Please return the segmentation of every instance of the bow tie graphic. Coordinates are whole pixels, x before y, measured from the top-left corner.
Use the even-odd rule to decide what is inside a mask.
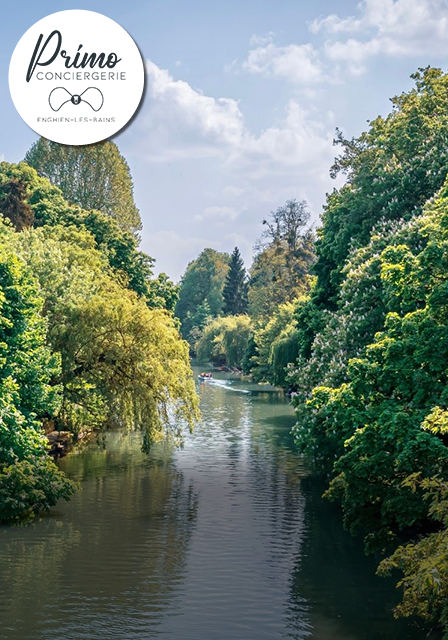
[[[96,112],[100,110],[104,102],[104,98],[102,93],[97,87],[89,87],[82,93],[80,95],[76,94],[71,94],[68,90],[63,87],[56,87],[51,92],[49,96],[49,104],[53,111],[59,111],[63,106],[69,102],[75,105],[79,105],[81,102],[85,102]]]

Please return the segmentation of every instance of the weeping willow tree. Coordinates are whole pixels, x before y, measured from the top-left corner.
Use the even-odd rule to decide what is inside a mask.
[[[247,363],[255,381],[266,381],[279,386],[287,386],[287,367],[296,361],[298,354],[298,331],[295,317],[296,301],[280,305],[275,315],[266,323],[259,326],[254,335],[252,350]]]
[[[205,327],[202,336],[196,346],[198,360],[202,362],[210,361],[219,364],[225,364],[232,367],[241,367],[248,343],[252,335],[252,326],[251,319],[246,315],[239,315],[237,316],[228,316],[216,318],[208,323]]]
[[[48,339],[53,351],[61,354],[62,370],[59,381],[62,386],[62,402],[58,418],[75,432],[84,425],[97,426],[106,424],[137,425],[143,428],[146,446],[168,433],[178,438],[183,424],[192,425],[197,415],[197,400],[189,361],[187,344],[180,339],[176,323],[171,313],[165,310],[149,308],[144,300],[117,280],[104,255],[95,248],[94,240],[88,232],[66,227],[44,227],[25,231],[18,236],[18,249],[39,280],[44,298],[44,311],[48,321]]]

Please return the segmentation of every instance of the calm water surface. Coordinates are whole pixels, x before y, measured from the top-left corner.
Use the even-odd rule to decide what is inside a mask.
[[[280,638],[322,640],[410,640],[426,637],[423,631],[410,624],[394,621],[390,611],[397,598],[393,582],[374,577],[376,560],[364,557],[361,544],[343,532],[339,512],[320,498],[322,486],[306,469],[295,451],[289,432],[295,418],[282,394],[244,383],[224,374],[214,383],[199,384],[203,422],[178,452],[165,445],[157,446],[149,457],[141,454],[139,434],[109,433],[105,441],[70,455],[60,464],[69,475],[82,483],[82,490],[68,503],[60,503],[51,515],[26,526],[0,528],[0,639],[5,640],[89,640],[166,638],[171,640],[259,640]]]

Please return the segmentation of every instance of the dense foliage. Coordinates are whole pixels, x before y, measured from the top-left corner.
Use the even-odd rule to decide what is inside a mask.
[[[223,291],[229,267],[230,258],[228,254],[218,252],[212,249],[208,248],[203,250],[196,260],[190,262],[181,280],[178,299],[175,309],[176,316],[180,319],[182,328],[182,335],[190,344],[193,351],[195,344],[202,334],[203,328],[208,321],[222,313],[223,305]]]
[[[316,282],[307,301],[299,304],[296,311],[299,355],[289,377],[298,394],[295,400],[298,419],[295,433],[300,449],[309,454],[331,476],[327,496],[342,504],[345,524],[351,532],[363,532],[367,549],[393,550],[391,557],[380,565],[382,574],[395,567],[403,571],[404,603],[397,608],[397,615],[419,615],[448,626],[446,603],[446,522],[444,512],[448,463],[447,433],[448,387],[448,312],[446,293],[448,289],[448,189],[447,185],[448,77],[435,69],[424,69],[415,75],[416,88],[393,100],[393,112],[386,118],[373,121],[368,132],[349,142],[341,140],[345,152],[335,163],[334,170],[347,172],[347,184],[329,196],[317,243]]]
[[[448,156],[446,150],[446,133],[448,125],[447,99],[448,79],[439,69],[427,68],[414,74],[415,88],[392,99],[393,110],[386,118],[379,117],[371,122],[368,131],[353,139],[347,140],[339,133],[337,141],[343,148],[343,153],[335,162],[332,170],[333,176],[341,172],[347,176],[347,183],[328,198],[318,236],[315,271],[319,278],[314,297],[317,305],[333,310],[337,307],[338,290],[343,279],[342,270],[352,247],[361,247],[368,243],[372,229],[381,220],[409,220],[442,185],[448,171]]]
[[[154,279],[152,270],[154,259],[138,250],[138,239],[129,231],[122,228],[116,220],[105,213],[94,210],[85,210],[67,203],[60,190],[45,179],[38,176],[34,170],[24,163],[15,164],[2,163],[0,171],[0,212],[11,221],[18,231],[31,226],[35,227],[48,226],[82,227],[93,237],[96,249],[106,256],[109,264],[116,273],[122,283],[146,299],[148,306],[173,309],[177,299],[177,289],[163,273]]]
[[[52,378],[58,375],[60,368],[60,360],[45,344],[47,325],[41,314],[42,300],[39,295],[38,285],[26,265],[11,249],[12,231],[0,222],[0,521],[8,521],[27,516],[54,505],[59,498],[67,498],[73,493],[74,485],[64,477],[47,455],[48,444],[41,431],[40,422],[54,415],[60,402],[60,386],[52,384]]]
[[[231,367],[239,367],[246,351],[248,342],[252,334],[252,327],[250,318],[246,315],[239,315],[237,316],[228,316],[215,318],[205,326],[203,333],[197,344],[197,357],[200,362],[212,362],[220,365],[225,364]]]
[[[185,343],[180,341],[173,318],[164,310],[150,309],[136,293],[127,289],[115,280],[104,256],[94,249],[91,235],[71,228],[45,227],[22,233],[20,239],[20,251],[39,279],[45,301],[45,310],[49,325],[48,338],[53,350],[62,355],[62,371],[63,399],[59,418],[74,431],[84,424],[100,425],[106,422],[120,422],[143,427],[148,438],[157,438],[163,421],[168,422],[168,406],[179,407],[177,418],[186,418],[193,413],[194,401],[193,384],[189,376],[188,352]]]
[[[277,312],[266,324],[259,326],[253,337],[253,352],[245,366],[246,371],[251,372],[255,381],[268,381],[276,385],[285,387],[289,384],[287,367],[289,363],[294,363],[298,356],[297,324],[294,316],[295,312],[295,304],[291,302],[280,305]]]
[[[60,188],[65,199],[69,202],[87,210],[93,209],[104,213],[114,218],[122,228],[135,232],[141,229],[140,215],[134,201],[132,180],[128,164],[114,142],[106,141],[90,145],[76,146],[63,145],[41,138],[32,145],[25,157],[26,163],[37,170],[38,174],[49,179],[50,182]]]
[[[392,570],[400,570],[404,575],[397,585],[403,589],[403,601],[395,610],[396,617],[420,616],[431,623],[442,624],[445,629],[448,625],[448,484],[439,478],[421,479],[420,474],[416,473],[410,476],[406,481],[406,486],[413,490],[420,489],[424,491],[424,497],[430,501],[428,516],[439,525],[438,530],[423,537],[418,540],[399,547],[392,556],[383,560],[378,569],[378,574],[385,576],[390,574]],[[445,630],[444,640],[448,637]]]
[[[307,226],[310,216],[306,203],[290,200],[269,215],[262,223],[266,228],[256,245],[254,261],[248,279],[239,250],[235,248],[230,258],[211,249],[204,249],[196,260],[189,264],[180,284],[179,300],[176,306],[176,314],[181,320],[182,334],[190,343],[191,351],[203,362],[209,361],[241,369],[253,375],[255,380],[289,387],[285,367],[295,361],[300,351],[297,347],[297,326],[294,301],[310,288],[309,270],[314,260],[313,235]],[[241,331],[237,349],[230,348],[224,337],[232,335],[236,342],[235,332]]]
[[[197,415],[197,401],[188,356],[188,345],[181,340],[172,311],[178,291],[164,275],[154,278],[151,271],[152,259],[139,252],[135,237],[112,217],[99,211],[87,211],[66,202],[59,190],[25,163],[14,165],[3,162],[0,166],[0,212],[4,217],[0,225],[0,350],[1,409],[5,428],[0,434],[0,521],[22,517],[49,507],[60,497],[68,497],[74,488],[48,458],[43,426],[68,429],[74,432],[114,424],[142,428],[144,448],[168,433],[178,441],[184,425],[192,425]]]

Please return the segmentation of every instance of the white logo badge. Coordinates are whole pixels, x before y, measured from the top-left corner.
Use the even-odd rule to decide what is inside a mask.
[[[142,96],[144,84],[144,66],[139,50],[130,35],[114,21],[98,13],[82,10],[69,10],[52,14],[33,25],[21,38],[12,55],[9,72],[9,86],[14,105],[25,122],[40,135],[52,141],[69,145],[83,145],[98,142],[110,137],[124,127],[136,111]]]

